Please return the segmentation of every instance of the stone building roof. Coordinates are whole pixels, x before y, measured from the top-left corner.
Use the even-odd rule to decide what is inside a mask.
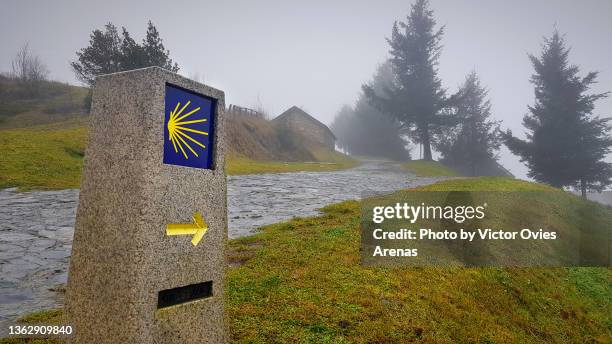
[[[294,115],[302,116],[328,132],[335,140],[336,138],[333,132],[329,129],[330,128],[312,116],[296,106],[292,106],[292,107],[288,109],[274,119],[273,121],[284,121],[288,118]]]

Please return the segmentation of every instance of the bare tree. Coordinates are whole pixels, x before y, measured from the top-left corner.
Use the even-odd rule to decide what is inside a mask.
[[[27,81],[26,80],[28,73],[28,64],[29,46],[26,42],[19,50],[15,56],[11,63],[12,67],[12,74],[13,78],[23,81]]]
[[[38,56],[32,54],[29,48],[29,44],[25,43],[19,50],[12,61],[12,77],[26,83],[34,83],[45,80],[48,75],[48,69],[42,62]]]
[[[49,73],[48,69],[40,59],[38,56],[33,56],[30,62],[30,66],[28,76],[28,80],[31,82],[43,81],[47,79]]]

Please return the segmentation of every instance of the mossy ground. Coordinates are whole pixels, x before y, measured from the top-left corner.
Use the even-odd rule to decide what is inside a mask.
[[[239,266],[228,271],[228,308],[232,339],[240,343],[404,343],[409,342],[432,343],[563,343],[610,342],[612,323],[608,312],[612,306],[611,271],[604,268],[366,268],[359,265],[359,236],[360,202],[350,201],[325,207],[323,216],[298,219],[266,227],[260,235],[231,241],[230,261]],[[548,187],[507,178],[480,178],[444,181],[422,189],[431,191],[468,190],[493,191],[552,191]],[[564,205],[583,201],[572,195],[557,190],[556,201],[565,198]],[[559,220],[572,224],[572,213],[559,212]],[[612,218],[612,209],[603,206],[607,218]]]
[[[34,324],[57,325],[63,325],[63,313],[61,309],[54,309],[52,310],[44,310],[27,315],[19,319],[18,322],[22,324]],[[59,344],[63,342],[59,339],[51,339],[9,338],[0,339],[0,344]]]
[[[370,198],[362,201],[362,208],[369,209],[375,206],[393,206],[398,203],[435,205],[442,206],[485,206],[485,220],[469,220],[461,215],[456,219],[462,222],[452,223],[442,220],[418,218],[409,228],[431,228],[435,231],[443,229],[458,231],[462,229],[490,228],[494,231],[517,232],[527,228],[536,233],[541,229],[556,233],[559,240],[544,242],[537,240],[520,241],[492,240],[485,244],[468,247],[430,240],[413,242],[411,247],[427,253],[416,257],[390,258],[384,262],[398,264],[405,259],[409,265],[429,265],[435,262],[445,265],[464,265],[471,266],[492,265],[515,266],[594,266],[598,266],[609,261],[608,246],[602,244],[609,236],[612,225],[612,207],[585,200],[576,195],[544,185],[503,177],[480,177],[476,178],[451,179],[418,188]],[[397,231],[407,226],[407,220],[390,218],[384,221],[385,231]],[[384,244],[388,248],[405,248],[405,242],[395,240]],[[371,249],[380,243],[366,241]],[[380,226],[370,222],[371,230]],[[448,193],[449,189],[462,192]]]
[[[459,174],[451,168],[447,167],[440,163],[435,161],[415,160],[403,163],[402,162],[402,167],[414,174],[421,177],[438,177],[445,176],[449,177],[458,176]]]
[[[360,202],[349,201],[324,207],[322,216],[297,219],[264,227],[260,234],[230,241],[228,259],[231,267],[227,272],[226,309],[229,321],[232,341],[239,343],[579,343],[611,343],[612,272],[606,268],[366,268],[359,265],[359,242]],[[474,178],[441,182],[421,189],[433,191],[466,190],[495,191],[554,191],[546,186],[505,178]],[[583,201],[572,195],[556,190],[557,200],[568,197],[564,204]],[[571,212],[558,212],[559,221],[571,221]],[[612,216],[610,207],[602,207],[605,216]]]

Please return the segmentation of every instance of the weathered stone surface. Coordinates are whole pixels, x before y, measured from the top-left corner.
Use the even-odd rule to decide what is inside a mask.
[[[94,87],[90,136],[85,158],[73,245],[66,299],[68,319],[75,327],[74,343],[221,343],[227,341],[223,313],[223,294],[224,254],[227,235],[226,198],[226,181],[224,173],[224,118],[220,112],[224,109],[224,93],[156,67],[107,75],[98,78]],[[166,83],[217,99],[217,111],[215,115],[214,170],[197,169],[163,164],[164,103]],[[190,302],[167,309],[156,309],[159,291],[213,280],[213,296],[196,302]],[[208,225],[208,231],[198,246],[191,246],[191,236],[168,237],[164,232],[168,223],[189,223],[194,212],[200,212]]]
[[[0,190],[0,337],[7,335],[8,327],[19,315],[43,309],[61,307],[63,303],[63,294],[48,290],[49,288],[66,281],[72,231],[78,190],[70,190],[16,193],[14,189]],[[47,237],[40,236],[40,231],[45,231]]]

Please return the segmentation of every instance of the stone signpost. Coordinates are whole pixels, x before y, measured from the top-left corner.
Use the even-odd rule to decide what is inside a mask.
[[[89,140],[86,152],[70,266],[66,304],[67,320],[74,328],[73,343],[223,343],[227,341],[223,307],[225,251],[227,234],[226,183],[224,172],[224,95],[222,91],[192,81],[157,67],[153,67],[97,77],[93,93]]]

